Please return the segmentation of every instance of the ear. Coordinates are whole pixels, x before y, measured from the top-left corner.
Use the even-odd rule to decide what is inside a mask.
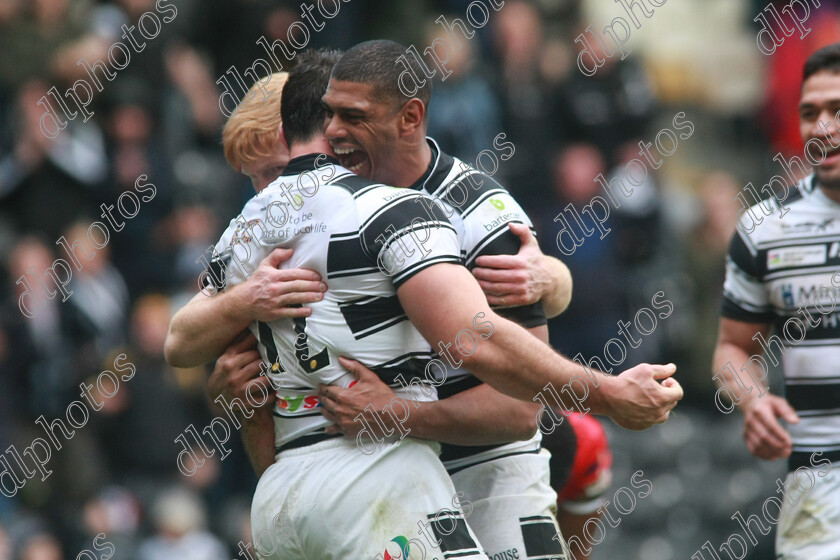
[[[412,98],[400,109],[400,126],[402,135],[411,135],[421,131],[425,137],[424,122],[426,111],[424,103],[419,98]]]
[[[288,151],[289,149],[288,143],[286,139],[283,127],[283,123],[281,122],[278,127],[278,138],[283,147]]]

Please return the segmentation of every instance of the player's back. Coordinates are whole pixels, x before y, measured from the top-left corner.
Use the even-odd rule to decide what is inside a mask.
[[[423,268],[441,262],[459,262],[459,251],[454,231],[441,213],[435,220],[414,200],[422,195],[416,191],[392,188],[362,179],[336,164],[309,156],[293,160],[282,176],[247,203],[239,219],[232,221],[216,249],[227,258],[226,279],[231,285],[244,281],[275,247],[293,248],[294,252],[283,268],[306,268],[319,272],[329,285],[323,300],[308,305],[313,309],[310,317],[251,324],[264,360],[272,366],[269,376],[278,390],[275,411],[275,434],[278,447],[304,435],[320,435],[328,422],[322,417],[316,393],[319,383],[347,386],[355,379],[338,364],[338,355],[361,361],[406,397],[418,401],[435,398],[435,390],[402,389],[395,377],[402,375],[409,384],[414,377],[426,381],[425,370],[433,355],[427,342],[408,320],[397,298],[396,287]],[[412,233],[428,227],[422,248],[411,249]]]

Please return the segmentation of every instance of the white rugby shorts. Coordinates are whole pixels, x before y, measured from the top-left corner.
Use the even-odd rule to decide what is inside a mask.
[[[532,560],[565,560],[569,557],[556,521],[556,493],[549,483],[550,472],[549,467],[550,453],[544,449],[533,452],[519,453],[486,461],[454,472],[451,477],[456,490],[463,493],[471,508],[464,504],[464,513],[470,526],[491,560],[506,560],[515,558]]]
[[[785,481],[786,490],[777,527],[776,542],[776,558],[782,560],[837,560],[840,556],[840,473],[836,466],[827,474],[824,468],[804,468],[797,476],[797,470],[788,474]],[[804,471],[808,471],[812,477],[808,477]],[[819,476],[821,470],[824,476]]]
[[[395,443],[383,442],[370,456],[361,452],[352,438],[339,437],[280,452],[275,463],[263,474],[256,488],[251,511],[253,543],[258,556],[265,560],[443,560],[445,556],[471,560],[487,560],[465,521],[452,482],[437,456],[438,444],[407,438]]]

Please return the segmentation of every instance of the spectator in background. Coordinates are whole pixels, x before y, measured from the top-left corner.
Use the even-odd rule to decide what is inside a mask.
[[[93,420],[101,448],[106,450],[111,482],[122,484],[136,494],[141,501],[147,502],[162,484],[170,484],[181,478],[175,461],[178,447],[174,440],[192,423],[199,429],[209,423],[210,416],[205,397],[199,401],[193,394],[184,391],[175,373],[163,360],[162,351],[170,314],[168,298],[157,293],[140,297],[132,310],[130,322],[130,341],[127,348],[115,350],[114,354],[124,351],[136,370],[129,380],[121,383],[116,395],[105,400],[105,405]],[[199,470],[208,473],[213,469],[205,467]],[[206,376],[206,371],[193,374]]]
[[[71,299],[64,304],[72,304],[92,327],[92,340],[96,365],[112,348],[124,344],[129,301],[127,287],[121,274],[111,263],[111,247],[107,245],[97,250],[93,259],[89,261],[80,249],[74,256],[83,266],[81,270],[75,270],[67,290],[73,292]],[[77,239],[86,239],[89,222],[80,221],[70,226],[65,236],[71,245]]]
[[[601,239],[595,234],[588,238],[570,256],[560,251],[556,239],[563,222],[554,220],[559,214],[570,215],[564,209],[570,204],[578,211],[596,195],[603,194],[594,177],[605,172],[605,160],[595,145],[575,144],[557,152],[552,162],[553,201],[543,200],[544,209],[534,220],[539,232],[540,245],[545,254],[559,257],[569,267],[575,286],[574,295],[568,309],[562,314],[549,321],[549,337],[552,346],[561,352],[575,354],[580,351],[585,356],[603,356],[603,344],[614,335],[616,321],[621,319],[625,308],[625,287],[620,274],[620,264],[614,232]]]
[[[12,560],[12,544],[6,529],[1,523],[0,525],[0,560]],[[4,506],[0,506],[0,512],[1,514]]]
[[[175,153],[180,153],[187,147],[202,147],[206,144],[215,148],[213,155],[218,156],[218,134],[223,124],[223,115],[219,108],[219,95],[208,61],[199,51],[188,45],[181,43],[171,45],[165,52],[163,61],[168,81],[172,87],[167,103],[167,116],[177,119],[173,122],[166,122],[166,130],[169,142],[168,149]]]
[[[434,103],[429,103],[429,135],[436,139],[443,150],[467,162],[473,162],[480,151],[487,149],[492,150],[494,137],[503,131],[499,103],[484,76],[477,68],[478,61],[473,41],[457,36],[460,40],[459,44],[449,46],[453,56],[446,66],[453,73],[445,80],[434,84]],[[427,40],[429,46],[438,37],[449,44],[453,41],[449,36],[440,34],[440,26],[432,28]]]
[[[172,210],[173,182],[171,154],[167,152],[159,114],[152,105],[154,96],[149,86],[143,80],[127,76],[109,87],[104,117],[107,125],[110,168],[107,190],[103,197],[112,206],[123,192],[134,190],[135,183],[141,175],[147,175],[147,181],[155,184],[156,194],[152,203],[143,205],[136,216],[125,221],[126,227],[112,234],[109,243],[114,259],[114,263],[126,279],[130,293],[135,297],[146,291],[167,289],[172,281],[171,270],[172,239],[165,230],[166,219]]]
[[[48,278],[44,278],[44,271],[51,266],[55,257],[46,244],[35,237],[23,237],[14,247],[9,257],[8,268],[10,278],[14,282],[23,275],[31,287],[30,297],[22,300],[34,315],[14,327],[19,330],[10,335],[17,343],[7,362],[27,383],[27,398],[30,421],[42,414],[48,417],[64,416],[67,404],[77,396],[78,384],[85,373],[82,366],[85,350],[90,350],[95,330],[92,324],[71,303],[72,299],[62,303],[60,294],[49,300],[41,291],[41,283],[30,271],[33,267],[49,288],[55,291],[55,286]],[[26,288],[26,283],[15,284],[13,299],[16,308]],[[15,309],[19,315],[21,309]]]
[[[645,136],[656,110],[656,99],[642,67],[635,58],[630,57],[622,61],[619,56],[605,57],[605,64],[592,76],[584,76],[574,64],[552,102],[552,121],[561,141],[592,143],[603,153],[609,167],[623,162],[622,153],[627,144]],[[601,55],[600,46],[597,41],[591,41],[591,47]]]
[[[23,539],[19,546],[19,549],[15,557],[20,560],[64,560],[65,556],[62,551],[61,545],[55,536],[46,532],[41,532],[27,536]]]
[[[49,69],[55,53],[66,44],[80,36],[84,28],[84,13],[74,7],[70,0],[34,0],[30,2],[19,0],[4,0],[5,7],[0,10],[6,18],[0,29],[0,85],[0,89],[13,90],[20,87],[26,82],[36,78],[44,78],[45,69]]]
[[[156,531],[156,535],[147,539],[141,544],[137,553],[137,560],[170,560],[174,558],[185,560],[229,560],[228,553],[222,542],[206,531],[206,519],[205,508],[196,495],[183,488],[174,488],[160,493],[152,510],[152,516]]]
[[[692,315],[693,333],[688,356],[692,376],[686,376],[686,385],[694,389],[693,393],[698,401],[711,402],[715,389],[707,374],[712,368],[712,356],[717,336],[719,311],[722,297],[720,287],[724,283],[726,255],[735,230],[737,213],[740,207],[734,196],[740,191],[740,185],[734,176],[726,171],[716,170],[707,173],[698,181],[696,192],[701,213],[694,228],[688,232],[684,245],[686,275],[690,282],[690,306]]]
[[[137,497],[124,487],[114,486],[107,486],[85,502],[82,508],[80,519],[76,518],[80,544],[78,549],[86,548],[100,532],[107,535],[107,540],[112,543],[117,553],[117,557],[134,557],[134,552],[137,547],[140,533],[142,516],[142,506]]]
[[[203,53],[187,44],[174,44],[166,51],[164,60],[168,84],[165,90],[166,94],[162,100],[162,128],[165,151],[171,161],[174,183],[171,193],[174,206],[179,207],[201,204],[209,206],[219,219],[227,219],[231,213],[231,209],[240,207],[243,200],[250,196],[245,194],[250,187],[242,183],[240,177],[228,169],[219,146],[223,115],[219,109],[219,91],[216,86],[209,62]],[[237,191],[235,187],[238,182],[242,187]]]
[[[495,90],[501,96],[503,129],[516,147],[516,156],[505,162],[504,171],[508,180],[508,188],[528,213],[533,213],[534,209],[542,207],[550,187],[548,163],[551,158],[550,147],[554,145],[557,131],[549,110],[557,93],[541,73],[540,57],[543,46],[543,30],[539,10],[533,3],[516,0],[508,0],[503,9],[493,15],[493,40],[497,57],[495,64],[496,76]]]
[[[632,191],[631,195],[617,197],[618,202],[611,212],[610,224],[616,226],[616,234],[619,252],[622,260],[626,267],[640,269],[652,262],[661,252],[662,232],[661,216],[662,212],[661,187],[655,170],[647,166],[647,172],[643,181],[638,185],[628,176],[627,163],[638,156],[638,146],[631,140],[622,145],[620,151],[615,154],[616,164],[606,176],[608,182],[619,181],[628,188],[628,192]]]
[[[173,303],[178,304],[186,303],[194,294],[197,278],[205,269],[204,261],[198,258],[202,256],[209,260],[210,256],[206,251],[214,245],[219,228],[219,222],[210,207],[197,205],[176,209],[164,225],[167,237],[174,244],[173,267],[167,271],[171,284],[172,297],[178,299]]]
[[[619,181],[633,192],[628,196],[616,195],[617,203],[611,210],[608,225],[611,229],[619,261],[626,306],[621,312],[625,319],[633,317],[638,310],[649,305],[652,295],[661,289],[679,309],[686,309],[684,291],[679,283],[683,254],[683,249],[679,237],[665,218],[666,207],[660,173],[647,164],[645,177],[640,184],[635,185],[627,165],[632,159],[639,157],[638,138],[633,138],[621,145],[615,155],[616,164],[606,176],[609,183]],[[680,336],[676,336],[678,321],[670,320],[643,339],[645,343],[637,348],[628,347],[627,360],[654,362],[664,356],[677,360],[687,337],[691,335],[690,328]],[[670,346],[675,341],[682,346],[678,349]]]
[[[103,135],[92,120],[85,123],[70,121],[66,129],[53,141],[45,137],[40,128],[40,119],[44,112],[37,103],[47,92],[49,86],[41,80],[32,80],[22,86],[16,100],[17,112],[14,130],[14,143],[10,153],[0,155],[0,219],[17,231],[41,232],[54,242],[75,217],[85,213],[95,215],[94,194],[106,177],[106,155]]]

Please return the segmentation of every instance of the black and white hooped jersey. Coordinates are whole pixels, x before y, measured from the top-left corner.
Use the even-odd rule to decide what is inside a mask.
[[[786,198],[760,203],[773,210],[769,216],[757,204],[749,211],[762,222],[756,225],[746,212],[729,248],[721,316],[744,322],[773,324],[775,333],[768,340],[769,351],[783,363],[787,399],[800,417],[800,423],[787,425],[793,440],[793,452],[789,460],[790,469],[808,465],[811,454],[819,450],[832,461],[840,459],[840,305],[840,205],[824,195],[812,174],[788,189]],[[738,372],[747,387],[751,386],[748,370]],[[774,337],[778,338],[784,346],[781,350]],[[732,364],[738,370],[743,364]]]
[[[470,269],[474,268],[476,258],[483,255],[517,254],[521,246],[520,240],[507,228],[510,222],[524,223],[534,231],[531,221],[509,192],[491,177],[458,159],[443,153],[433,139],[429,138],[428,142],[432,151],[432,161],[428,170],[411,188],[431,196],[437,209],[442,209],[456,229],[463,263]],[[534,437],[526,441],[484,446],[463,446],[442,444],[441,459],[449,471],[453,473],[468,466],[513,453],[536,453],[540,450],[541,434],[538,429]],[[495,309],[497,313],[527,328],[546,324],[546,319],[541,302],[532,305],[513,308]],[[441,399],[479,385],[481,381],[465,370],[449,368],[446,380],[437,388]],[[428,208],[428,199],[421,199],[417,202]],[[458,352],[452,346],[451,351],[454,358],[458,359]]]
[[[321,383],[346,387],[355,379],[337,362],[340,355],[363,362],[405,398],[422,401],[436,398],[434,388],[426,383],[424,367],[433,357],[430,346],[407,318],[397,298],[396,288],[416,273],[437,263],[462,263],[455,229],[441,211],[434,209],[430,214],[418,200],[424,196],[416,191],[375,184],[348,171],[324,154],[293,158],[282,176],[246,203],[240,216],[231,222],[216,247],[218,255],[211,267],[214,282],[230,286],[244,281],[257,268],[261,260],[277,247],[293,248],[293,256],[282,264],[283,268],[307,268],[318,272],[330,286],[323,300],[307,305],[313,309],[310,317],[253,323],[250,328],[257,338],[262,358],[273,367],[269,374],[275,387],[279,386],[275,410],[275,444],[278,448],[300,437],[321,435],[329,423],[321,414],[316,388]],[[422,392],[416,383],[404,390],[395,379],[401,373],[409,384],[416,378],[426,385]],[[414,244],[422,240],[422,251]]]

